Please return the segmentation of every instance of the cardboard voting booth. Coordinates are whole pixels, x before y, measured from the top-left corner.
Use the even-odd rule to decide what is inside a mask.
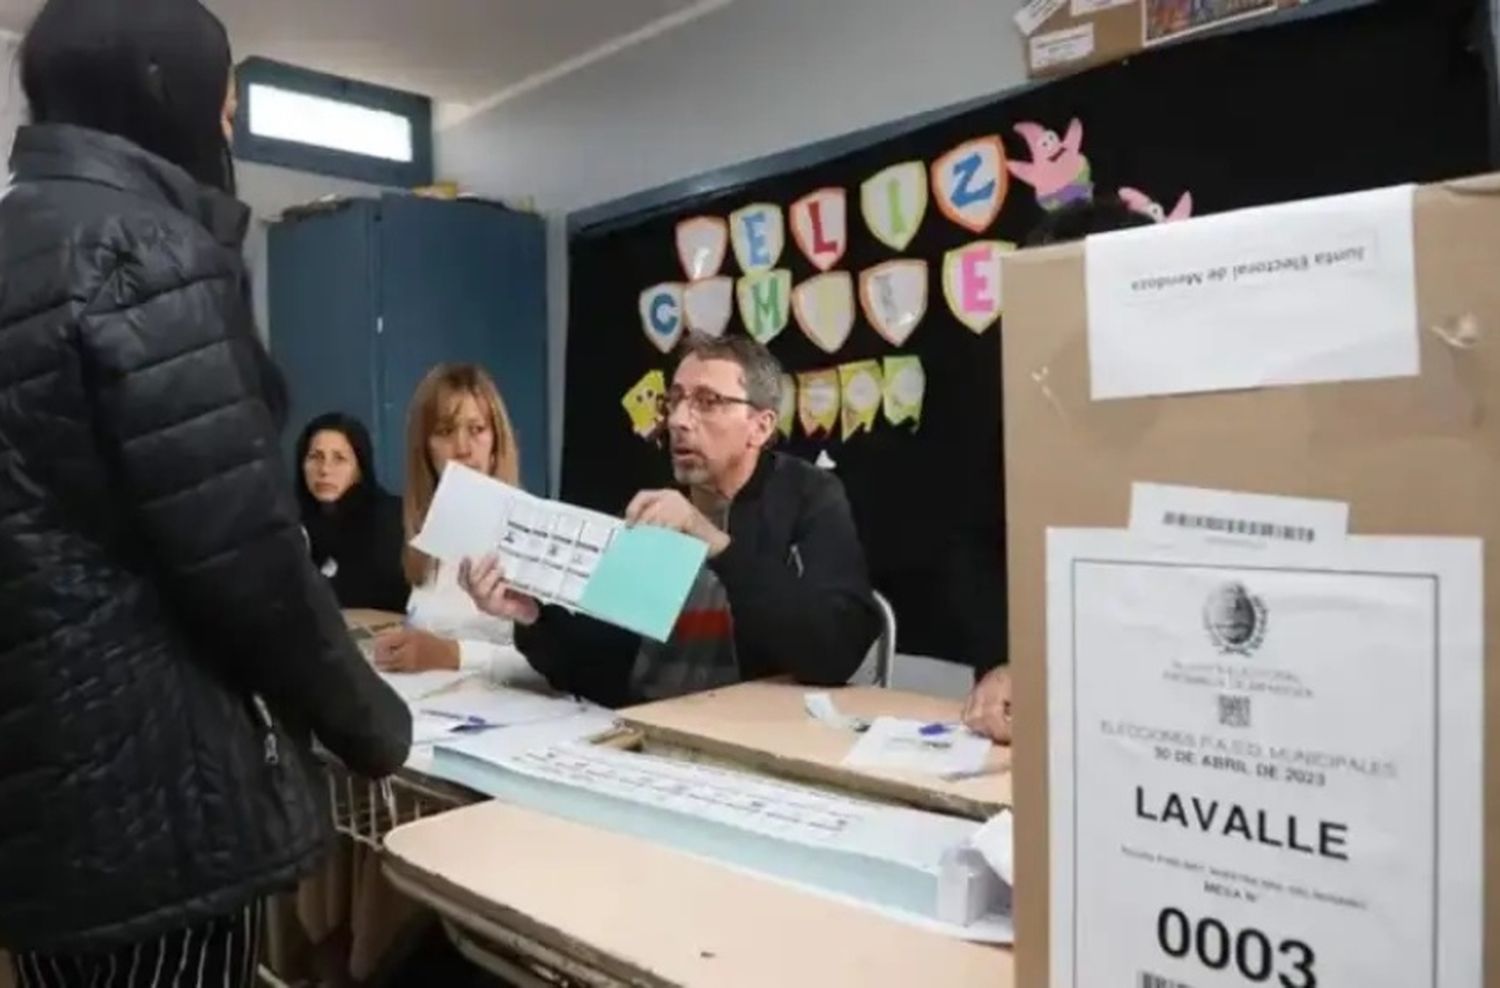
[[[1354,946],[1372,956],[1416,954],[1420,978],[1377,973],[1366,985],[1500,985],[1500,686],[1500,175],[1405,190],[1409,246],[1401,244],[1401,190],[1388,191],[1384,206],[1275,207],[1241,214],[1216,250],[1200,246],[1201,267],[1185,265],[1127,276],[1112,288],[1090,262],[1121,253],[1149,256],[1165,227],[1015,254],[1005,260],[1004,406],[1011,663],[1015,680],[1016,912],[1019,985],[1054,986],[1060,962],[1084,988],[1089,952],[1123,950],[1113,938],[1139,935],[1159,962],[1119,971],[1114,984],[1215,986],[1267,976],[1272,984],[1332,983],[1338,945],[1314,942],[1316,930],[1276,929],[1296,909],[1323,909],[1334,929],[1382,929]],[[1288,768],[1275,696],[1257,697],[1255,711],[1271,715],[1251,728],[1249,698],[1223,698],[1209,735],[1242,739],[1231,757],[1197,754],[1192,779],[1231,795],[1212,800],[1184,789],[1166,797],[1141,784],[1119,809],[1121,840],[1100,839],[1097,820],[1117,811],[1078,790],[1079,854],[1149,857],[1133,844],[1170,820],[1181,860],[1149,862],[1167,886],[1192,869],[1192,894],[1223,905],[1223,922],[1186,906],[1096,923],[1068,953],[1059,939],[1078,935],[1056,908],[1059,895],[1081,910],[1091,885],[1084,857],[1059,861],[1053,815],[1071,810],[1055,797],[1059,744],[1076,760],[1104,750],[1058,726],[1098,729],[1059,705],[1049,677],[1068,675],[1081,699],[1090,674],[1056,654],[1060,636],[1085,635],[1058,623],[1059,592],[1048,594],[1049,528],[1129,529],[1133,488],[1144,482],[1347,504],[1347,543],[1369,536],[1451,537],[1472,551],[1469,586],[1447,589],[1473,595],[1463,630],[1443,635],[1472,644],[1472,663],[1444,665],[1474,687],[1474,729],[1460,741],[1476,754],[1470,765],[1451,766],[1434,747],[1435,774],[1400,761],[1419,741],[1390,743],[1390,758],[1309,756],[1301,769]],[[1425,820],[1431,861],[1417,861],[1410,877],[1435,904],[1407,903],[1423,921],[1381,925],[1380,889],[1342,899],[1334,887],[1287,890],[1254,870],[1297,852],[1311,874],[1357,875],[1367,855],[1386,863],[1404,860],[1394,841],[1369,842],[1360,823],[1411,811]],[[1261,589],[1232,586],[1182,620],[1235,676],[1263,675],[1313,608],[1278,607]],[[1318,292],[1317,268],[1407,263],[1409,283],[1375,270],[1367,292],[1311,329],[1252,317],[1279,292]],[[1289,819],[1254,810],[1259,774],[1305,785],[1307,814],[1340,784],[1375,793],[1424,778],[1409,805],[1348,807],[1354,823],[1325,808],[1320,819]],[[1131,292],[1165,297],[1203,292],[1195,323],[1167,304],[1160,336],[1148,318],[1133,327],[1116,325]],[[1350,680],[1370,684],[1369,706],[1387,702],[1378,687],[1397,675],[1428,683],[1435,674],[1419,648],[1405,670],[1377,663]],[[1449,714],[1439,683],[1388,709],[1391,733],[1421,704],[1435,733]],[[1118,626],[1128,627],[1166,576],[1123,585]],[[1118,753],[1148,731],[1121,718],[1104,725]],[[1457,883],[1447,880],[1439,856],[1470,854],[1476,872]],[[1212,849],[1233,844],[1250,867],[1215,869]],[[1295,716],[1340,699],[1322,680]],[[1326,751],[1371,725],[1342,727],[1331,714]],[[1279,231],[1310,229],[1304,251],[1278,242]],[[1143,710],[1159,696],[1157,680],[1141,678]],[[1117,687],[1119,709],[1131,709],[1128,669]],[[1295,540],[1315,540],[1312,524],[1284,526]],[[1468,882],[1473,896],[1454,909],[1447,895]],[[1171,732],[1154,735],[1158,757],[1170,759]],[[1130,892],[1143,900],[1158,893],[1151,879]],[[1382,747],[1378,710],[1366,747]],[[1332,655],[1358,630],[1326,639]],[[1371,608],[1376,624],[1394,614]]]

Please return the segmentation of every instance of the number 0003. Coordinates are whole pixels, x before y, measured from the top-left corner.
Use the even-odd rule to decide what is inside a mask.
[[[1254,983],[1268,982],[1274,974],[1282,988],[1316,988],[1318,983],[1314,971],[1315,954],[1308,945],[1298,940],[1283,940],[1273,948],[1272,939],[1258,929],[1250,928],[1234,933],[1218,919],[1207,917],[1194,922],[1181,910],[1168,907],[1159,913],[1157,923],[1158,946],[1170,957],[1180,959],[1192,957],[1211,970],[1225,970],[1232,963],[1240,975]],[[1277,964],[1278,956],[1284,963]]]

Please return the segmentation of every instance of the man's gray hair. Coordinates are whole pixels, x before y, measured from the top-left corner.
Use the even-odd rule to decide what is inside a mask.
[[[720,360],[732,362],[741,368],[747,399],[757,409],[779,411],[782,394],[782,368],[776,357],[762,344],[747,336],[714,337],[695,332],[687,335],[680,347],[679,362],[693,356],[701,361]]]

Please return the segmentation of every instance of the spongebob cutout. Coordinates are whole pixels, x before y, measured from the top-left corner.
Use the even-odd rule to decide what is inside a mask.
[[[622,405],[630,421],[633,433],[648,441],[656,439],[663,425],[660,402],[666,391],[665,373],[658,369],[647,372],[622,398]]]

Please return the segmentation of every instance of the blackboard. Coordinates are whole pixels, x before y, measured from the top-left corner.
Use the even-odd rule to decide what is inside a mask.
[[[860,318],[843,349],[830,358],[791,324],[770,346],[789,371],[805,371],[899,352],[920,355],[929,382],[920,430],[885,425],[846,441],[811,442],[798,432],[785,448],[810,460],[827,450],[848,490],[877,585],[895,604],[902,650],[987,667],[1005,657],[999,370],[999,325],[977,336],[949,314],[939,281],[943,254],[978,238],[929,207],[918,236],[899,255],[868,235],[857,207],[860,183],[889,165],[914,159],[929,163],[965,140],[998,134],[1012,160],[1029,157],[1015,124],[1035,121],[1060,133],[1079,120],[1096,194],[1131,188],[1147,192],[1170,212],[1187,191],[1197,214],[1413,181],[1422,183],[1492,168],[1492,80],[1486,4],[1430,0],[1418,3],[1392,2],[1164,49],[1008,97],[807,168],[685,200],[572,235],[562,494],[569,500],[618,512],[636,490],[670,480],[663,453],[633,435],[620,398],[651,367],[671,368],[642,332],[637,299],[644,288],[683,277],[674,246],[675,223],[698,214],[724,215],[753,202],[790,203],[815,189],[833,185],[848,190],[850,245],[838,268],[854,273],[899,256],[927,259],[931,281],[926,319],[900,349],[891,346]],[[1015,180],[987,238],[1022,241],[1044,214],[1028,185]],[[781,262],[799,283],[817,272],[788,235]],[[724,273],[740,274],[731,254]]]

